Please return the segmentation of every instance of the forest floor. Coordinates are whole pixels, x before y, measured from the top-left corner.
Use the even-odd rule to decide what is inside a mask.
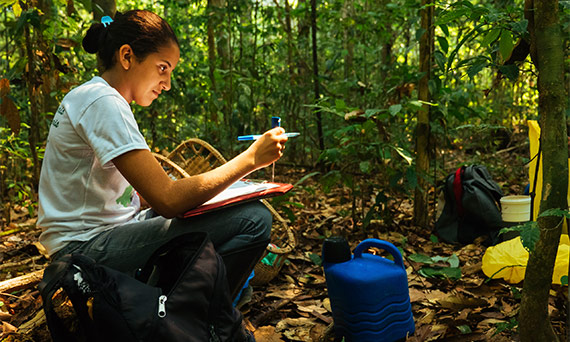
[[[240,307],[248,327],[253,331],[258,342],[299,341],[333,341],[332,316],[323,269],[319,264],[324,236],[339,235],[346,237],[352,249],[362,240],[373,237],[391,242],[403,252],[416,331],[405,341],[518,341],[517,316],[520,306],[522,283],[510,284],[501,279],[489,280],[481,270],[482,258],[487,248],[482,238],[469,245],[454,245],[443,243],[433,236],[433,232],[416,226],[412,223],[413,209],[411,195],[394,198],[389,203],[390,220],[373,220],[366,230],[354,225],[351,215],[353,201],[349,189],[339,187],[324,194],[314,179],[309,179],[296,189],[288,201],[299,204],[290,207],[296,219],[290,225],[296,237],[296,246],[278,275],[267,284],[254,287],[249,301]],[[481,145],[486,138],[474,134],[460,142],[455,149],[446,155],[446,172],[451,172],[463,161],[477,162],[486,165],[506,195],[521,194],[528,181],[524,161],[528,159],[528,142],[524,128],[515,132],[500,152],[491,152]],[[40,232],[35,225],[35,218],[29,218],[26,209],[15,207],[12,214],[13,222],[0,233],[0,281],[16,277],[43,269],[49,262],[37,240]],[[41,299],[35,285],[8,293],[0,293],[0,319],[2,323],[0,341],[51,341],[45,323],[37,325],[29,324],[41,309]],[[425,265],[410,256],[420,254],[441,260],[454,255],[458,257],[461,274],[457,280],[439,277],[426,277],[421,270]],[[566,332],[567,287],[553,285],[550,292],[549,311],[554,330],[564,341]],[[278,166],[276,170],[276,181],[294,183],[310,171],[299,168],[286,169]]]

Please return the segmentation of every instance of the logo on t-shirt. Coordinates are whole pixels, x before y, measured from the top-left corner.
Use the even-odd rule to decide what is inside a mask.
[[[117,197],[116,203],[125,207],[129,207],[131,203],[133,189],[134,188],[130,185],[126,187],[125,190],[122,195],[118,198]]]
[[[52,125],[57,128],[58,127],[60,122],[57,116],[57,115],[53,117],[52,124]],[[55,114],[62,115],[65,113],[65,109],[63,105],[60,105]]]

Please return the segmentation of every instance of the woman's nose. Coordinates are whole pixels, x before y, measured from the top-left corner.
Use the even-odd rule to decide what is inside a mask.
[[[171,80],[169,76],[166,80],[161,82],[162,84],[162,88],[167,91],[171,89]]]

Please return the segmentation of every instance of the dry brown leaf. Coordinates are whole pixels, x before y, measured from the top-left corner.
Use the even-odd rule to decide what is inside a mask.
[[[274,297],[284,299],[288,299],[293,298],[302,293],[302,289],[296,287],[291,284],[288,284],[284,287],[278,288],[274,290],[271,292],[266,293],[265,297]]]
[[[488,306],[488,302],[484,299],[478,298],[468,298],[461,296],[452,295],[442,299],[438,299],[437,301],[442,307],[450,309],[457,311],[467,308],[484,307]]]
[[[504,323],[507,321],[491,318],[487,318],[489,319],[485,319],[479,322],[477,325],[478,328],[488,327],[490,325],[495,325],[500,323]]]
[[[326,283],[326,280],[324,276],[315,274],[307,273],[306,274],[299,277],[298,278],[299,283],[304,284],[310,284],[317,285]]]
[[[327,298],[323,299],[323,306],[328,312],[332,312],[331,303],[330,305],[330,300],[327,296]]]
[[[20,116],[17,108],[12,99],[7,96],[0,97],[1,104],[0,102],[0,114],[6,117],[8,124],[10,128],[15,135],[19,134],[20,126]]]
[[[1,78],[3,79],[0,79],[0,98],[2,98],[9,94],[10,90],[9,80],[5,78]]]
[[[309,313],[316,312],[320,314],[323,314],[327,312],[326,308],[324,308],[322,302],[319,300],[311,300],[309,301],[295,301],[294,303],[296,304],[299,311],[305,312]]]
[[[276,332],[281,332],[286,337],[291,340],[300,341],[311,341],[311,330],[316,324],[313,319],[301,317],[302,318],[287,318],[282,320],[277,323],[276,328]]]
[[[448,296],[448,294],[438,290],[430,290],[432,291],[428,291],[426,295],[426,299],[431,303],[437,303],[437,301],[444,298]]]
[[[17,327],[16,327],[9,323],[3,321],[2,324],[2,330],[4,334],[15,332],[17,331]]]
[[[49,253],[48,253],[46,248],[38,241],[36,241],[32,243],[37,249],[39,253],[47,259],[49,258]]]
[[[464,278],[467,276],[480,272],[482,269],[482,262],[478,262],[478,263],[471,265],[466,265],[462,267],[461,266],[462,276]]]
[[[426,308],[419,311],[421,312],[425,312],[425,314],[418,319],[416,321],[416,325],[430,324],[434,319],[436,316],[436,315],[435,311]]]
[[[409,292],[410,300],[411,303],[418,302],[422,301],[426,299],[426,295],[425,290],[423,290],[415,288],[409,288]]]
[[[264,326],[256,329],[254,333],[254,338],[255,336],[256,341],[263,342],[284,342],[281,338],[282,334],[275,332],[275,327],[269,326]]]

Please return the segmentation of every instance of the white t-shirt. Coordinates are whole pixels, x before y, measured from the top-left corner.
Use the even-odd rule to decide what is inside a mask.
[[[130,106],[124,98],[101,77],[96,77],[74,89],[65,96],[53,119],[49,132],[39,183],[39,202],[38,225],[42,230],[40,241],[52,255],[71,241],[87,241],[101,232],[127,222],[133,218],[139,208],[131,203],[131,194],[132,188],[113,164],[112,159],[132,150],[149,148],[139,130]]]

